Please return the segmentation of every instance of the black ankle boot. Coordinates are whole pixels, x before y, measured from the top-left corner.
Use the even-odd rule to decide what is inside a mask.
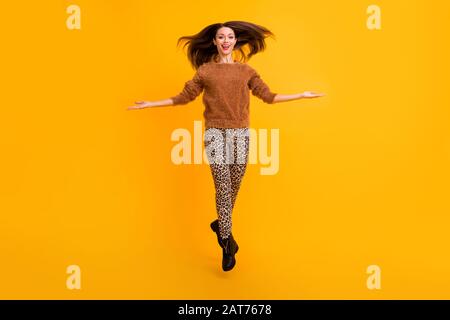
[[[222,247],[223,247],[221,242],[220,239],[219,224],[218,219],[215,219],[210,225],[211,229],[216,233],[218,244]],[[239,248],[236,242],[233,237],[233,240],[236,244],[236,252],[237,252]],[[232,236],[232,233],[231,234]]]
[[[225,239],[219,238],[222,248],[223,251],[222,268],[224,271],[228,271],[232,269],[235,265],[236,261],[235,256],[235,254],[238,250],[238,246],[232,235],[230,234],[228,238]]]

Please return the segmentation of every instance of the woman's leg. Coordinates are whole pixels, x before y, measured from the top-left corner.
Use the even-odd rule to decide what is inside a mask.
[[[205,141],[205,145],[215,186],[216,194],[216,210],[218,215],[219,229],[220,236],[227,239],[231,233],[232,227],[232,213],[240,186],[247,167],[249,150],[249,135],[248,128],[244,128],[229,129],[221,128],[215,128],[207,129],[205,133],[208,137]],[[219,151],[223,152],[222,164],[216,156],[215,151]],[[227,157],[227,148],[230,156],[233,152],[233,158]],[[221,134],[222,140],[218,135]]]
[[[235,203],[240,186],[247,167],[249,151],[249,135],[248,128],[240,128],[235,131],[236,137],[234,143],[234,163],[230,163],[230,172],[232,195],[232,210],[234,207]]]
[[[215,187],[216,209],[218,215],[219,227],[219,232],[222,239],[228,238],[231,233],[231,216],[233,204],[232,199],[232,184],[231,180],[230,167],[226,160],[225,152],[226,146],[225,140],[226,136],[224,128],[210,128],[205,131],[205,142],[205,146]],[[222,158],[215,153],[217,152],[222,152],[223,157]]]

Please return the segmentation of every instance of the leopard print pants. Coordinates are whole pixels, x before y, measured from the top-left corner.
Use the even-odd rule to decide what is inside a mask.
[[[205,129],[204,143],[215,187],[216,208],[219,224],[219,233],[222,238],[228,238],[231,233],[232,225],[231,217],[232,213],[240,186],[247,167],[249,150],[249,132],[247,127],[241,128],[224,128],[210,127]]]

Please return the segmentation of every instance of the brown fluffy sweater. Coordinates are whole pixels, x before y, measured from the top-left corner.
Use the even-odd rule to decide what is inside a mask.
[[[257,71],[247,64],[238,62],[230,63],[222,63],[208,62],[201,65],[197,70],[192,79],[186,82],[181,93],[170,98],[173,100],[173,105],[181,105],[186,104],[194,99],[203,92],[203,103],[205,107],[203,115],[205,119],[205,127],[238,128],[245,127],[249,127],[249,90],[251,90],[252,94],[267,103],[272,104],[276,93],[273,93],[261,78]]]

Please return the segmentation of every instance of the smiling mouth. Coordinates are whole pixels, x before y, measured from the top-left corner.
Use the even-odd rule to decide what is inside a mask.
[[[230,47],[231,46],[226,46],[222,45],[222,47],[224,50],[228,50]]]

